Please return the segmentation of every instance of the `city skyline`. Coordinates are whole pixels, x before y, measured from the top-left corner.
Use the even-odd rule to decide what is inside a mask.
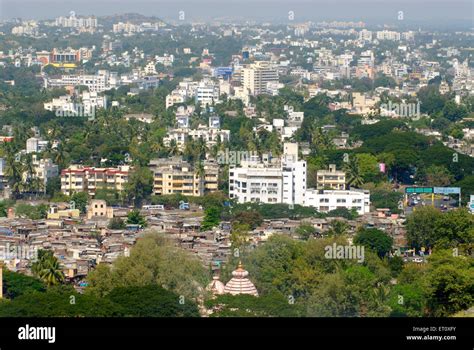
[[[166,1],[151,1],[143,0],[135,2],[132,7],[129,2],[113,0],[85,1],[79,3],[50,0],[33,1],[29,0],[16,1],[4,0],[0,2],[0,18],[4,20],[14,18],[33,19],[44,20],[67,14],[71,11],[75,11],[79,15],[109,16],[127,13],[137,13],[148,16],[155,16],[165,20],[179,21],[179,12],[184,10],[186,21],[209,21],[218,20],[231,21],[236,20],[241,21],[252,20],[264,22],[285,23],[289,21],[288,14],[291,10],[294,15],[294,21],[349,20],[359,20],[374,24],[391,23],[400,24],[397,15],[399,11],[404,11],[404,21],[411,24],[430,25],[436,24],[446,26],[472,26],[474,16],[473,2],[468,0],[458,0],[454,2],[440,0],[404,1],[366,1],[352,1],[348,0],[334,1],[309,1],[300,0],[295,2],[281,1],[276,4],[265,0],[240,2],[233,0],[218,2],[213,0],[196,2],[187,0],[172,2]]]

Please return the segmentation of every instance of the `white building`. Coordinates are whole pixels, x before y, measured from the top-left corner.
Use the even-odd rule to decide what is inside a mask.
[[[95,17],[76,17],[75,13],[71,11],[70,17],[60,17],[56,18],[55,23],[56,26],[72,28],[96,28],[98,23],[97,22],[97,18]]]
[[[99,70],[98,73],[93,75],[89,74],[67,75],[63,75],[58,79],[45,79],[45,88],[54,87],[64,87],[71,86],[73,87],[81,85],[87,86],[88,90],[91,92],[102,92],[113,88],[118,86],[118,78],[116,73],[113,73],[106,70]]]
[[[365,190],[319,190],[311,189],[306,191],[304,205],[314,207],[319,212],[328,212],[340,208],[347,208],[348,210],[355,209],[359,215],[370,213],[370,192]]]
[[[53,98],[53,100],[49,102],[43,104],[45,110],[53,111],[53,112],[58,110],[63,111],[71,111],[71,112],[80,110],[84,111],[84,115],[91,115],[99,108],[107,108],[107,96],[100,96],[96,91],[92,92],[83,91],[80,97],[81,103],[77,103],[73,101],[72,97],[68,95],[61,96],[57,98]]]
[[[212,105],[219,102],[219,98],[220,94],[219,89],[219,85],[210,80],[202,80],[197,87],[196,94],[196,102],[200,104],[201,106]]]
[[[163,138],[164,145],[168,147],[173,140],[177,145],[180,150],[184,149],[186,142],[189,138],[196,140],[201,139],[205,141],[208,148],[212,147],[218,142],[224,143],[230,141],[230,130],[226,130],[220,129],[220,124],[219,117],[215,116],[211,116],[209,119],[209,126],[204,125],[200,125],[195,129],[189,129],[189,118],[185,119],[184,115],[176,118],[178,128],[171,129],[167,132],[167,136]]]
[[[42,151],[47,148],[48,141],[43,140],[39,138],[33,137],[26,140],[26,153],[37,153]]]
[[[248,160],[242,161],[240,167],[231,167],[229,170],[229,196],[239,203],[252,202],[268,203],[273,204],[277,203],[298,204],[303,205],[306,188],[306,161],[298,160],[298,145],[295,143],[284,143],[284,155],[279,159],[272,160],[270,157],[264,157],[263,162],[253,156]]]
[[[187,99],[191,98],[195,98],[198,86],[198,82],[187,80],[183,80],[185,81],[180,82],[177,88],[170,93],[170,94],[166,96],[166,107],[167,109],[171,107],[175,104],[184,103]]]
[[[372,40],[372,31],[371,31],[364,29],[359,32],[359,40],[368,41],[366,42],[371,42]]]
[[[57,177],[59,174],[58,165],[54,164],[51,159],[47,158],[49,159],[42,159],[38,161],[35,159],[33,163],[34,165],[35,176],[41,180],[42,180],[43,183],[45,187],[47,183],[47,182],[50,178]]]
[[[400,33],[393,31],[383,30],[385,31],[377,31],[376,34],[376,38],[379,40],[385,40],[400,41],[401,36]]]

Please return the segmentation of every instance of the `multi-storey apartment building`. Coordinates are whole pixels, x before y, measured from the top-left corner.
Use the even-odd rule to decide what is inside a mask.
[[[268,62],[264,61],[259,61],[254,63],[243,69],[242,80],[242,84],[245,90],[252,95],[257,95],[262,94],[267,92],[267,83],[278,83],[279,78],[277,70]]]
[[[167,135],[163,140],[165,146],[169,146],[173,140],[181,151],[184,149],[186,142],[189,138],[196,140],[201,139],[205,141],[208,148],[214,146],[218,141],[222,143],[230,141],[230,130],[225,130],[220,128],[219,118],[215,116],[209,117],[209,126],[199,125],[196,129],[192,129],[184,125],[189,125],[189,119],[185,124],[182,118],[177,116],[177,123],[180,127],[168,130]]]
[[[317,190],[329,189],[340,190],[344,190],[346,185],[346,176],[345,171],[337,170],[335,164],[330,164],[328,170],[317,170]]]
[[[201,166],[193,166],[187,162],[178,157],[172,158],[158,159],[151,160],[149,165],[150,169],[153,173],[154,178],[153,187],[153,194],[159,195],[181,194],[187,196],[201,196],[206,193],[218,190],[218,165],[214,162],[204,161]]]
[[[74,28],[96,28],[97,26],[97,18],[92,16],[90,17],[76,17],[75,13],[71,12],[70,16],[68,17],[63,17],[63,16],[56,18],[55,23],[56,26]]]
[[[60,79],[45,79],[45,87],[58,87],[77,86],[82,85],[87,86],[90,92],[102,92],[118,86],[119,79],[116,73],[110,72],[106,70],[99,70],[97,74],[62,75]]]
[[[95,195],[96,189],[104,188],[117,190],[118,191],[123,191],[128,180],[130,170],[130,166],[120,166],[117,168],[102,168],[86,167],[79,165],[73,165],[68,168],[61,171],[61,189],[64,194],[71,195],[76,192],[87,192],[91,196]]]
[[[241,166],[237,167],[231,167],[229,170],[229,196],[240,203],[250,202],[273,203],[303,204],[306,187],[306,162],[302,160],[298,160],[298,145],[295,143],[284,143],[284,155],[279,159],[264,158],[262,162],[254,157],[241,162]]]
[[[220,95],[219,85],[210,80],[202,80],[198,85],[196,91],[196,97],[195,95],[196,102],[200,104],[201,106],[212,105],[219,102],[219,93]]]
[[[316,208],[318,212],[326,212],[340,208],[355,209],[359,215],[362,215],[370,212],[370,193],[366,190],[313,190],[315,189],[306,191],[306,193],[304,205]]]
[[[38,179],[42,181],[45,190],[47,182],[50,178],[57,177],[59,173],[58,170],[58,165],[54,164],[52,160],[48,158],[49,159],[43,159],[37,160],[37,159],[34,155],[34,160],[33,162],[35,175]]]

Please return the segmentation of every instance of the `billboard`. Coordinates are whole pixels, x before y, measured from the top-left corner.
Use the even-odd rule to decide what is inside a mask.
[[[219,77],[230,78],[232,75],[233,71],[232,67],[218,67],[214,69],[214,76]]]

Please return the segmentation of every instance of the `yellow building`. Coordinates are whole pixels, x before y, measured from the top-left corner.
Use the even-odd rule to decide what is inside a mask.
[[[108,207],[105,200],[91,200],[91,201],[88,207],[87,215],[87,219],[90,219],[94,217],[111,219],[112,217],[113,219],[113,209],[112,207]]]
[[[130,166],[120,166],[117,168],[101,168],[85,167],[78,165],[74,165],[61,171],[61,189],[64,194],[71,195],[76,192],[86,192],[93,197],[97,188],[106,188],[121,191],[125,190],[125,186],[128,181],[128,178],[130,170]]]
[[[154,175],[154,180],[153,191],[155,195],[160,195],[181,194],[187,196],[201,196],[208,192],[212,192],[218,190],[218,166],[215,162],[204,161],[200,170],[179,158],[171,158],[167,159],[156,159],[151,161],[149,166]]]
[[[55,219],[55,220],[67,218],[79,218],[80,216],[80,210],[78,209],[71,209],[67,208],[65,209],[61,209],[57,206],[51,206],[47,215],[47,219]]]
[[[337,170],[335,164],[330,164],[328,170],[317,170],[317,189],[327,189],[344,190],[346,183],[346,176],[345,171]]]

